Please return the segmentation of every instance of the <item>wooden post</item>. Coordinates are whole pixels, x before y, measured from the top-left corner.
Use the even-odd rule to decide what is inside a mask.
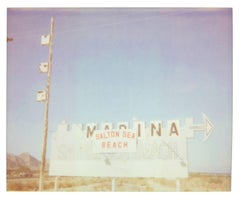
[[[181,191],[180,179],[177,178],[176,181],[176,191],[179,192]]]
[[[56,176],[55,179],[54,187],[54,191],[58,191],[59,185],[59,176]]]
[[[116,188],[115,182],[115,178],[112,178],[112,192],[115,192],[115,186]]]
[[[54,27],[54,19],[55,18],[51,17],[51,29],[50,34],[49,51],[48,62],[49,66],[48,71],[48,75],[46,87],[46,95],[47,93],[45,104],[45,115],[44,124],[43,139],[42,150],[41,165],[40,169],[39,186],[39,191],[42,191],[43,189],[44,176],[44,172],[46,160],[46,151],[47,143],[48,125],[48,116],[49,106],[50,90],[51,76],[52,58],[53,39]]]

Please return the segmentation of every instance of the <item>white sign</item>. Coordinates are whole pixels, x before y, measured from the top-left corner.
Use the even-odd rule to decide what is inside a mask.
[[[44,62],[40,64],[39,69],[40,73],[47,73],[48,71],[48,66],[49,68],[48,63],[49,62]]]
[[[50,41],[50,35],[48,34],[44,35],[42,35],[41,38],[41,43],[44,47],[45,46],[49,45]]]
[[[47,95],[46,91],[38,91],[37,94],[37,99],[36,99],[38,102],[42,102],[46,100],[47,96]]]
[[[84,129],[82,124],[74,125],[69,125],[65,123],[60,124],[57,131],[53,134],[49,174],[55,176],[84,176],[107,177],[162,177],[170,179],[180,178],[184,178],[188,177],[187,142],[187,138],[192,137],[194,129],[204,131],[208,137],[212,130],[212,124],[204,114],[204,125],[194,125],[192,119],[186,119],[184,126],[180,127],[180,122],[177,120],[167,121],[164,128],[162,121],[151,121],[148,123],[141,121],[134,121],[130,129],[128,123],[120,123],[114,128],[112,123],[104,123],[100,126],[96,124],[87,124]]]
[[[109,153],[128,152],[136,152],[136,132],[133,130],[125,130],[121,129],[119,130],[98,130],[94,132],[93,141],[93,153]]]

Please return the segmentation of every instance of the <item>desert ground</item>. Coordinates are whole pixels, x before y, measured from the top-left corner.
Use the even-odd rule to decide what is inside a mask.
[[[75,192],[77,191],[82,192],[101,192],[99,191],[107,192],[112,191],[112,178],[88,177],[58,177],[58,186],[57,190],[56,190],[55,183],[56,177],[49,177],[46,172],[44,183],[44,191],[64,191]],[[190,173],[188,178],[184,179],[180,179],[180,191],[187,192],[196,191],[194,192],[203,191],[231,191],[231,176],[227,175],[206,174],[196,173]],[[138,192],[159,192],[170,191],[174,192],[178,190],[176,190],[176,180],[168,180],[161,178],[115,178],[115,192],[132,192],[130,191]],[[33,177],[29,177],[7,176],[7,191],[38,191],[38,186],[39,178],[38,174],[33,174]]]

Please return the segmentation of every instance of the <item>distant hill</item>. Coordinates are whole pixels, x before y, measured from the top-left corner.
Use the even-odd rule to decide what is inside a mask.
[[[23,166],[28,168],[32,170],[36,170],[40,168],[40,166],[41,162],[39,161],[34,157],[28,153],[23,153],[19,155],[16,155],[7,153],[7,169],[16,169]]]
[[[24,166],[25,164],[23,160],[17,156],[13,154],[7,154],[7,169],[13,169],[17,168],[21,166]]]

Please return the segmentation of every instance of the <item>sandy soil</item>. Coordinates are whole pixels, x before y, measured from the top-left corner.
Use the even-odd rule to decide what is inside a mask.
[[[168,180],[160,178],[115,178],[115,191],[119,192],[126,191],[134,191],[139,192],[143,191],[152,192],[177,191],[176,184],[176,180]],[[180,191],[231,191],[231,177],[226,175],[221,175],[201,174],[195,173],[190,175],[188,179],[180,179]],[[112,178],[80,177],[58,177],[58,187],[57,191],[83,191],[81,192],[90,191],[112,191]],[[38,191],[38,176],[30,178],[8,177],[7,180],[7,191]],[[44,191],[55,191],[55,177],[50,177],[46,176],[44,183]]]

